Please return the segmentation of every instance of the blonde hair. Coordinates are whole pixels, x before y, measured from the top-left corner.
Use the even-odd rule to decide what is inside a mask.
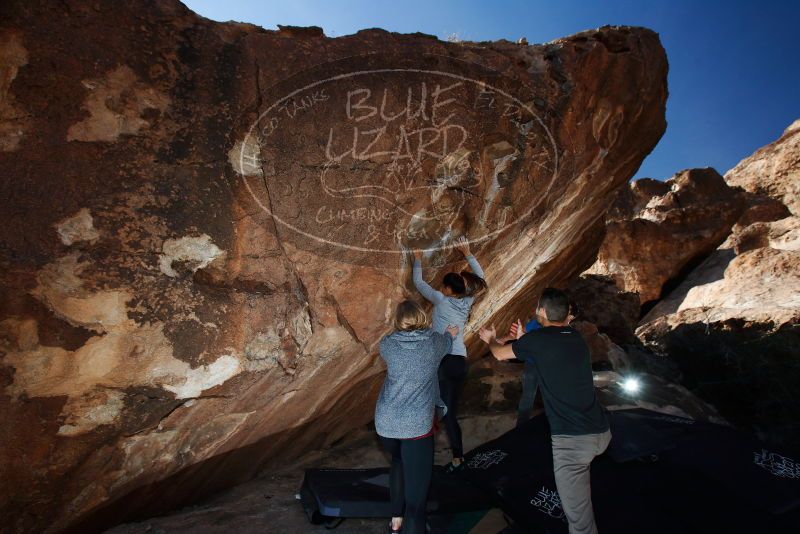
[[[408,299],[401,302],[397,305],[394,321],[394,326],[396,330],[407,331],[423,329],[427,327],[428,320],[426,314],[420,305],[416,301]]]

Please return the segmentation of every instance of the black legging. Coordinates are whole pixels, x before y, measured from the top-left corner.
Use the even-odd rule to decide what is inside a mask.
[[[530,419],[538,389],[538,375],[537,370],[532,362],[525,362],[524,367],[522,383],[522,392],[518,408],[517,422],[516,424],[517,428]]]
[[[390,493],[392,512],[393,517],[403,517],[403,534],[424,534],[426,530],[426,510],[427,496],[432,474],[434,442],[432,435],[425,438],[417,439],[393,439],[380,436],[380,440],[386,451],[390,453],[392,458],[390,474]]]
[[[441,362],[438,371],[440,394],[447,408],[447,413],[442,420],[447,434],[454,458],[463,458],[462,432],[457,418],[459,397],[468,369],[466,356],[447,354]]]

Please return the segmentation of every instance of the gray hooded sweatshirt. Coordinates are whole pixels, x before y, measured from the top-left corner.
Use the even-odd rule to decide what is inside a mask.
[[[452,338],[449,333],[441,334],[428,329],[409,331],[397,331],[384,337],[380,343],[380,354],[387,366],[387,374],[376,405],[375,416],[375,425],[377,433],[382,437],[405,439],[419,437],[431,431],[435,406],[445,407],[440,398],[437,373],[440,362],[451,348]]]
[[[463,338],[463,333],[474,298],[469,296],[460,298],[446,296],[442,293],[434,289],[422,279],[422,268],[420,260],[415,260],[413,267],[413,281],[418,291],[429,301],[434,305],[431,329],[437,332],[444,333],[447,327],[451,324],[459,327],[459,332],[453,342],[450,354],[458,355],[466,357],[467,353]],[[469,255],[466,259],[472,271],[479,277],[484,278],[484,272],[474,256]]]

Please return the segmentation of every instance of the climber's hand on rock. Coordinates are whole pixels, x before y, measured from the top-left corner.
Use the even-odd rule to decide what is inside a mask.
[[[466,257],[471,255],[468,239],[463,236],[458,238],[454,244],[455,248],[456,248],[460,251],[462,255]]]
[[[459,327],[455,325],[449,325],[446,330],[451,336],[452,338],[456,337],[459,331]]]

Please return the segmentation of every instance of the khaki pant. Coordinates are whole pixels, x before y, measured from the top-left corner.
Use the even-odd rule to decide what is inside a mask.
[[[590,464],[594,457],[605,451],[611,439],[610,430],[603,433],[576,436],[560,435],[552,435],[552,442],[554,470],[556,486],[561,500],[562,506],[568,521],[570,534],[597,534],[597,529],[595,524],[591,498],[590,473]]]

